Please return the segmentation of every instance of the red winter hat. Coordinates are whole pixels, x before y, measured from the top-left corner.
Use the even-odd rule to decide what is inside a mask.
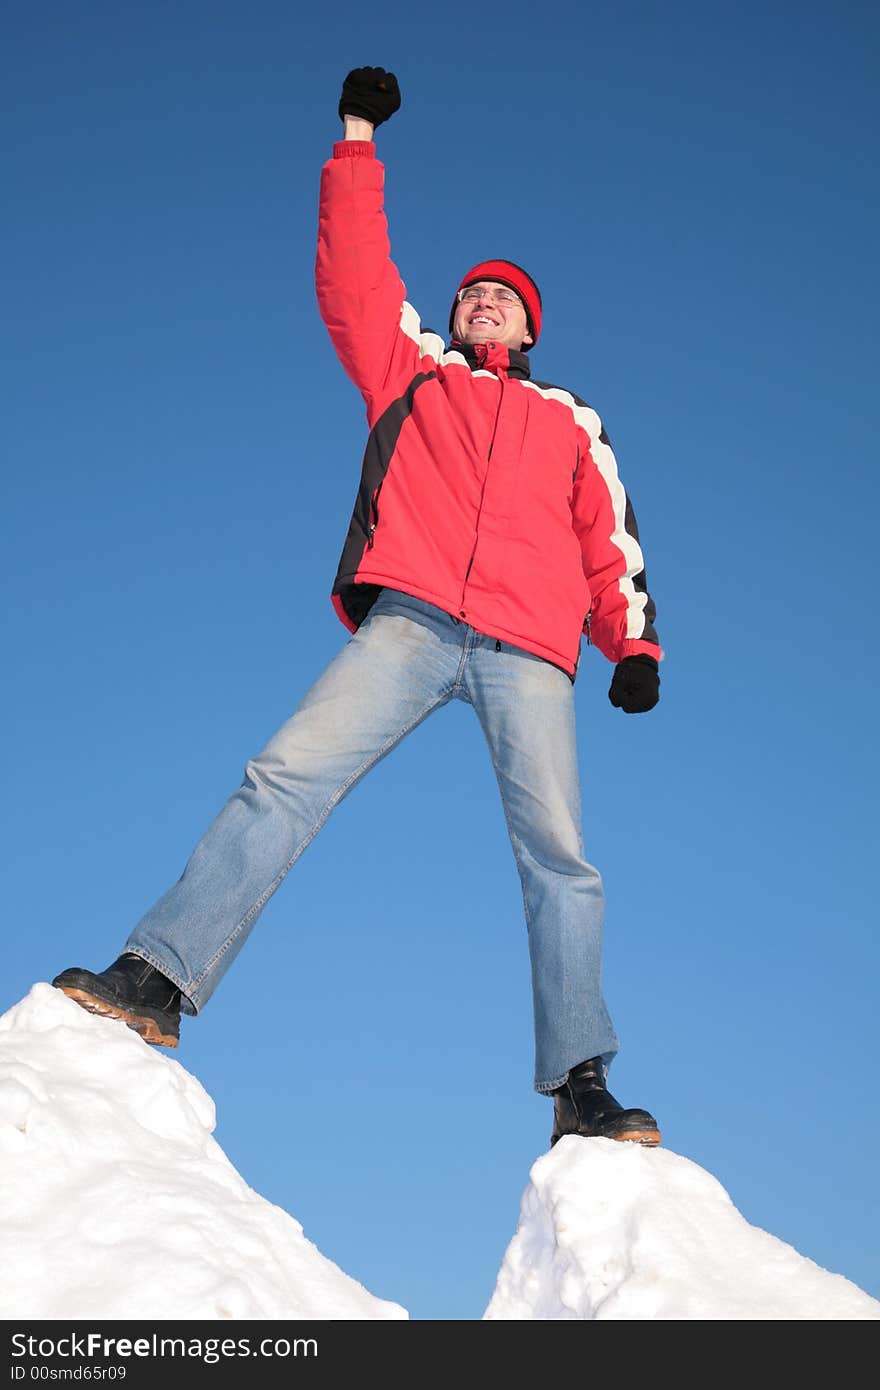
[[[484,280],[503,284],[513,289],[522,299],[525,307],[528,328],[533,340],[532,345],[522,345],[525,351],[537,341],[541,328],[542,306],[541,296],[537,286],[530,276],[518,265],[506,260],[487,260],[472,267],[462,279],[458,288],[460,290],[471,284]],[[451,334],[458,303],[457,296],[453,301],[448,328]]]

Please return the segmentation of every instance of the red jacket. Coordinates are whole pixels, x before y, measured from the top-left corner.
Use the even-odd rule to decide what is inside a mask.
[[[350,630],[357,630],[384,585],[430,602],[482,632],[545,658],[575,677],[583,631],[611,661],[642,653],[661,659],[636,525],[607,436],[595,411],[568,391],[530,378],[528,356],[495,343],[468,348],[423,329],[392,261],[383,204],[384,170],[372,142],[338,142],[322,171],[316,277],[319,308],[342,365],[365,398],[370,433],[363,460],[360,485],[332,593],[336,613]]]

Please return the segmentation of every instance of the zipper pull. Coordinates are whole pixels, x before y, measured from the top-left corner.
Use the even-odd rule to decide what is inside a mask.
[[[585,629],[587,645],[592,645],[591,636],[591,609],[586,616],[585,621]]]
[[[370,522],[367,535],[367,548],[372,550],[374,543],[374,538],[377,527],[379,517],[378,508],[378,500],[383,484],[381,481],[375,490],[371,498],[370,515]]]

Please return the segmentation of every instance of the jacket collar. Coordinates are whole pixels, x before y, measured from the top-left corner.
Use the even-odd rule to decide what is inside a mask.
[[[482,369],[497,372],[499,368],[509,377],[528,379],[530,375],[530,365],[527,355],[521,351],[509,349],[501,344],[464,344],[454,338],[450,342],[450,349],[461,353],[472,370]]]

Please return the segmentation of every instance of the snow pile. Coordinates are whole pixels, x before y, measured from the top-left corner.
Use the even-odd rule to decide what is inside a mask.
[[[121,1024],[90,1015],[50,985],[41,982],[0,1020],[0,1319],[274,1319],[407,1320],[403,1306],[377,1298],[320,1253],[294,1218],[250,1189],[213,1138],[215,1106],[195,1077]],[[637,1320],[880,1319],[880,1304],[842,1276],[827,1272],[775,1237],[746,1223],[718,1182],[696,1164],[667,1150],[568,1137],[533,1163],[517,1226],[482,1318],[490,1320]]]
[[[215,1105],[199,1083],[180,1064],[148,1046],[129,1028],[91,1015],[51,986],[42,982],[0,1020],[0,1223],[4,1250],[0,1280],[0,1318],[73,1319],[95,1316],[119,1319],[406,1319],[406,1309],[375,1297],[320,1253],[289,1214],[259,1196],[244,1182],[213,1137]]]
[[[825,1271],[784,1242],[746,1222],[720,1183],[700,1166],[672,1152],[602,1139],[584,1140],[568,1136],[533,1164],[516,1233],[507,1250],[485,1318],[504,1320],[880,1320],[880,1303],[842,1276]]]

